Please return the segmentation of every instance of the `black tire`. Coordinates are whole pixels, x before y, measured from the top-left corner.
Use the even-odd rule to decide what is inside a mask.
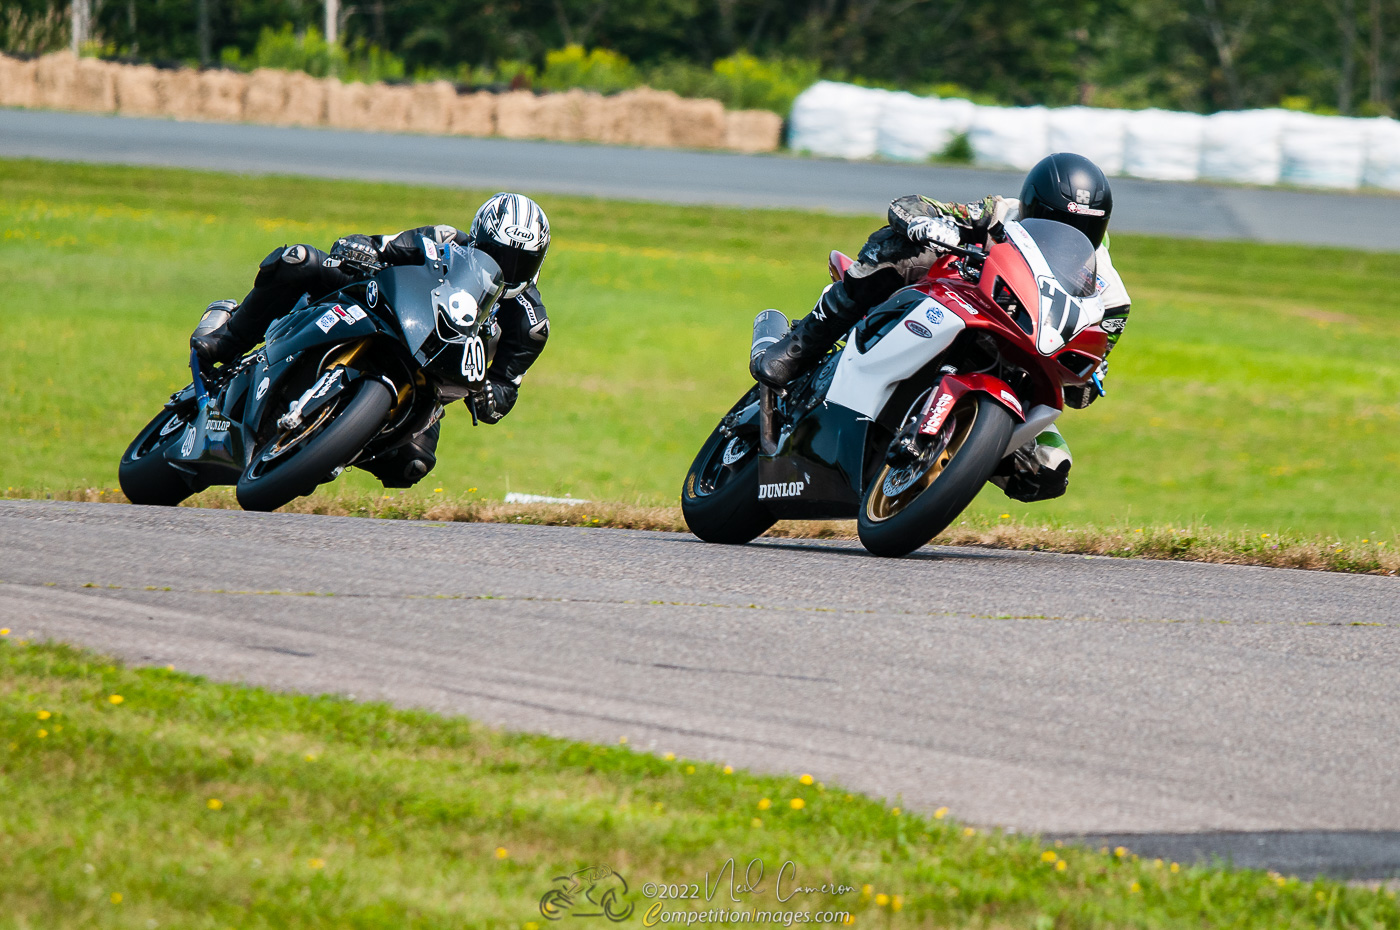
[[[302,429],[312,434],[302,439],[292,439],[297,445],[278,459],[267,461],[264,456],[275,444],[288,438],[282,435],[259,446],[238,482],[236,492],[239,503],[246,511],[272,511],[301,496],[311,493],[338,468],[344,465],[376,435],[386,420],[394,398],[386,385],[376,380],[364,380],[341,396],[323,421],[319,414]]]
[[[681,498],[683,516],[688,527],[695,536],[707,542],[723,544],[743,544],[760,535],[774,524],[776,519],[758,499],[758,464],[759,438],[756,430],[727,437],[717,427],[708,438],[695,459],[684,481]],[[737,411],[752,401],[753,391],[732,408]]]
[[[133,504],[160,506],[175,506],[203,487],[191,487],[190,476],[173,466],[165,457],[166,451],[178,445],[184,437],[190,418],[189,411],[181,412],[166,408],[148,423],[127,448],[121,459],[118,472],[119,484],[124,495]]]
[[[876,555],[898,557],[914,551],[942,532],[972,501],[991,476],[1003,456],[1014,428],[1012,417],[1002,405],[983,393],[964,395],[948,417],[956,425],[945,452],[928,465],[906,490],[887,496],[885,479],[891,475],[890,465],[883,465],[866,489],[857,521],[859,538],[866,549]]]

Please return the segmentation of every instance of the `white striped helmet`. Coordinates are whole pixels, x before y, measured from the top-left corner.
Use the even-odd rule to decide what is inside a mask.
[[[505,298],[515,297],[536,282],[550,242],[550,232],[547,217],[538,204],[524,195],[503,192],[493,196],[482,205],[474,217],[469,234],[474,245],[494,258],[502,270],[506,285]]]

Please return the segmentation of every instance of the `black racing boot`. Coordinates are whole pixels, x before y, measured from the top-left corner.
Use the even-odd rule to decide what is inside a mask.
[[[874,288],[869,287],[869,275],[859,275],[858,271],[866,271],[860,266],[853,266],[842,279],[825,289],[811,312],[793,325],[788,333],[761,353],[751,358],[750,371],[755,380],[781,389],[812,368],[849,329],[864,316],[871,306],[883,300],[899,286],[898,274],[884,273]]]
[[[230,325],[238,308],[237,302],[228,298],[210,303],[191,338],[191,346],[206,363],[230,363],[252,348],[256,342],[241,336]]]

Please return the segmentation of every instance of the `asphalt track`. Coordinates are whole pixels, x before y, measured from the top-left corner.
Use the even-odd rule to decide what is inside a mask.
[[[485,189],[505,189],[671,203],[805,208],[877,216],[894,197],[918,191],[953,200],[977,199],[989,193],[1016,194],[1021,174],[965,168],[571,144],[234,125],[9,109],[0,109],[0,156],[206,169],[253,174],[288,174]],[[1377,251],[1400,251],[1400,197],[1158,182],[1115,178],[1114,230],[1196,238],[1342,246]]]
[[[19,635],[71,641],[147,663],[292,690],[339,693],[462,714],[504,726],[610,743],[626,734],[633,746],[773,771],[802,772],[924,809],[945,804],[963,821],[1127,845],[1138,852],[1364,879],[1400,877],[1400,690],[1400,615],[1395,578],[932,546],[904,560],[879,560],[846,542],[765,540],[745,547],[709,546],[683,534],[499,525],[445,524],[112,505],[0,501],[0,618]]]

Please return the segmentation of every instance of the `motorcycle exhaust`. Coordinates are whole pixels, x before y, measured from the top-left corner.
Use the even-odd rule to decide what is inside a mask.
[[[785,315],[775,309],[768,309],[759,313],[754,320],[751,348],[751,368],[754,360],[780,339],[790,330],[790,324]]]

